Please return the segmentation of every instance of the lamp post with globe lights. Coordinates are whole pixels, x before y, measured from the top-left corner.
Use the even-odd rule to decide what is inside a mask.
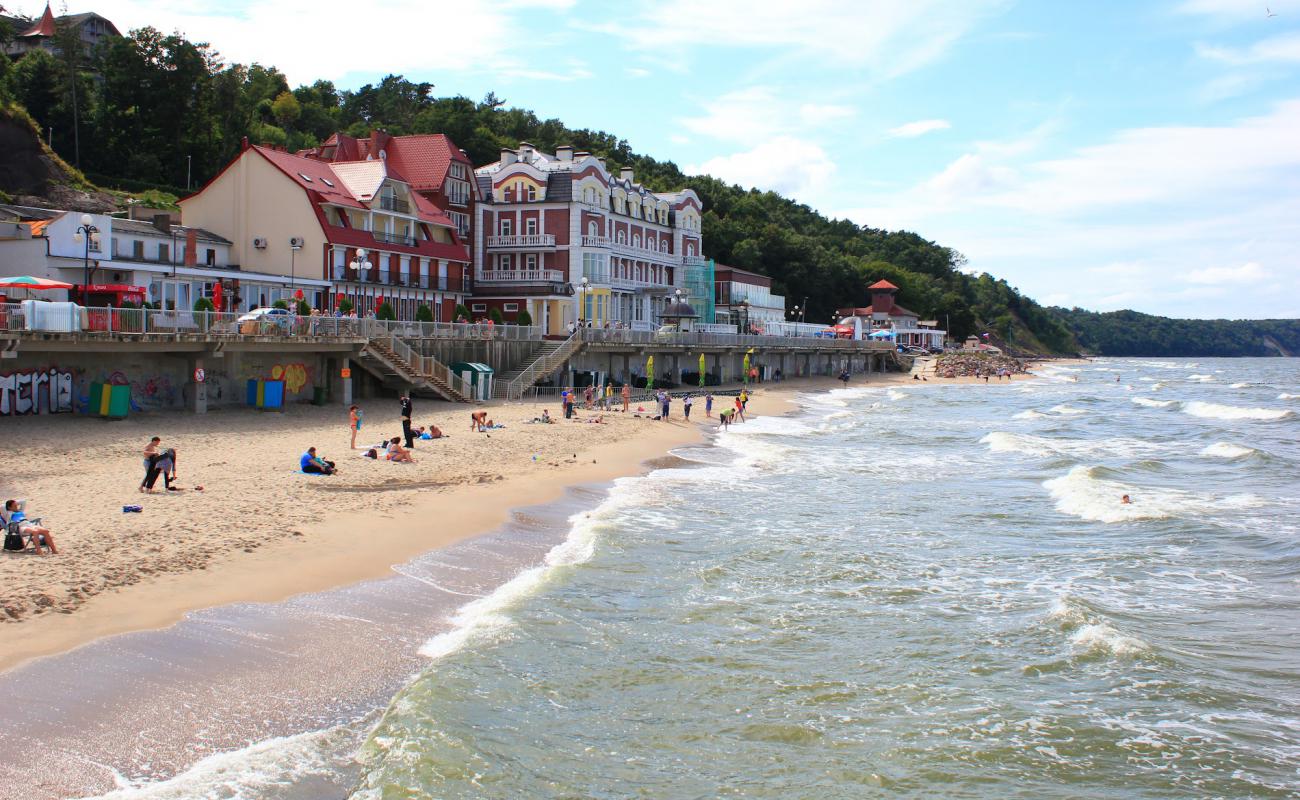
[[[93,243],[97,250],[100,240],[100,230],[93,223],[93,217],[89,214],[83,214],[80,219],[80,224],[73,236],[73,241],[80,244],[84,242],[82,295],[83,303],[90,281],[89,252]]]
[[[364,249],[358,249],[353,260],[349,262],[349,267],[355,275],[355,278],[359,283],[362,279],[362,273],[371,269],[373,265],[371,261],[367,258],[367,251]]]

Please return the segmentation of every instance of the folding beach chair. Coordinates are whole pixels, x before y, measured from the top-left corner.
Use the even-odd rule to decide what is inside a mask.
[[[7,552],[24,552],[30,549],[39,552],[34,535],[22,530],[24,522],[37,525],[41,523],[41,518],[30,519],[19,522],[12,522],[0,511],[0,523],[3,523],[4,535],[3,550]]]

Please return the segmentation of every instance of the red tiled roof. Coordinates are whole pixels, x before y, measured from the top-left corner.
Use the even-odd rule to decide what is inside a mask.
[[[454,161],[461,162],[472,170],[472,163],[446,134],[409,135],[393,137],[382,131],[374,131],[368,139],[357,139],[337,132],[316,148],[300,151],[298,155],[334,162],[358,161],[377,156],[379,151],[383,151],[390,171],[397,171],[416,192],[442,190],[450,164]],[[333,147],[334,151],[327,160],[321,155],[322,149]]]
[[[250,148],[268,160],[304,189],[313,192],[326,202],[357,208],[367,208],[363,203],[354,198],[331,168],[329,163],[288,153],[270,148],[255,145]],[[312,179],[310,183],[303,180],[302,175]]]
[[[869,290],[897,290],[900,288],[883,279],[873,284],[868,287]]]
[[[874,312],[872,306],[847,309],[840,309],[837,313],[842,316],[871,316]],[[910,316],[919,318],[918,314],[895,304],[892,309],[888,312],[891,316]]]
[[[39,21],[26,31],[19,35],[23,37],[32,36],[40,36],[51,37],[55,35],[56,31],[56,23],[49,4],[47,3],[45,10]]]

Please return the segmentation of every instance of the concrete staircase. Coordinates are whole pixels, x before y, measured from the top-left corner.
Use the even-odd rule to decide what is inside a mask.
[[[581,333],[576,333],[563,341],[546,340],[526,363],[506,373],[495,376],[492,397],[513,400],[521,398],[523,393],[557,370],[575,353],[582,347]]]
[[[388,385],[394,385],[409,391],[427,391],[452,402],[471,403],[473,399],[457,384],[461,381],[448,367],[430,356],[418,356],[397,337],[369,339],[357,358],[357,362]]]

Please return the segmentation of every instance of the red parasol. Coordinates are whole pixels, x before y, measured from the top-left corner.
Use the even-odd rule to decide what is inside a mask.
[[[304,300],[304,293],[302,289],[298,289],[295,294],[295,298],[299,300]]]
[[[214,283],[212,293],[212,301],[216,311],[220,312],[224,310],[223,305],[223,295],[224,291],[222,283],[219,281]]]

